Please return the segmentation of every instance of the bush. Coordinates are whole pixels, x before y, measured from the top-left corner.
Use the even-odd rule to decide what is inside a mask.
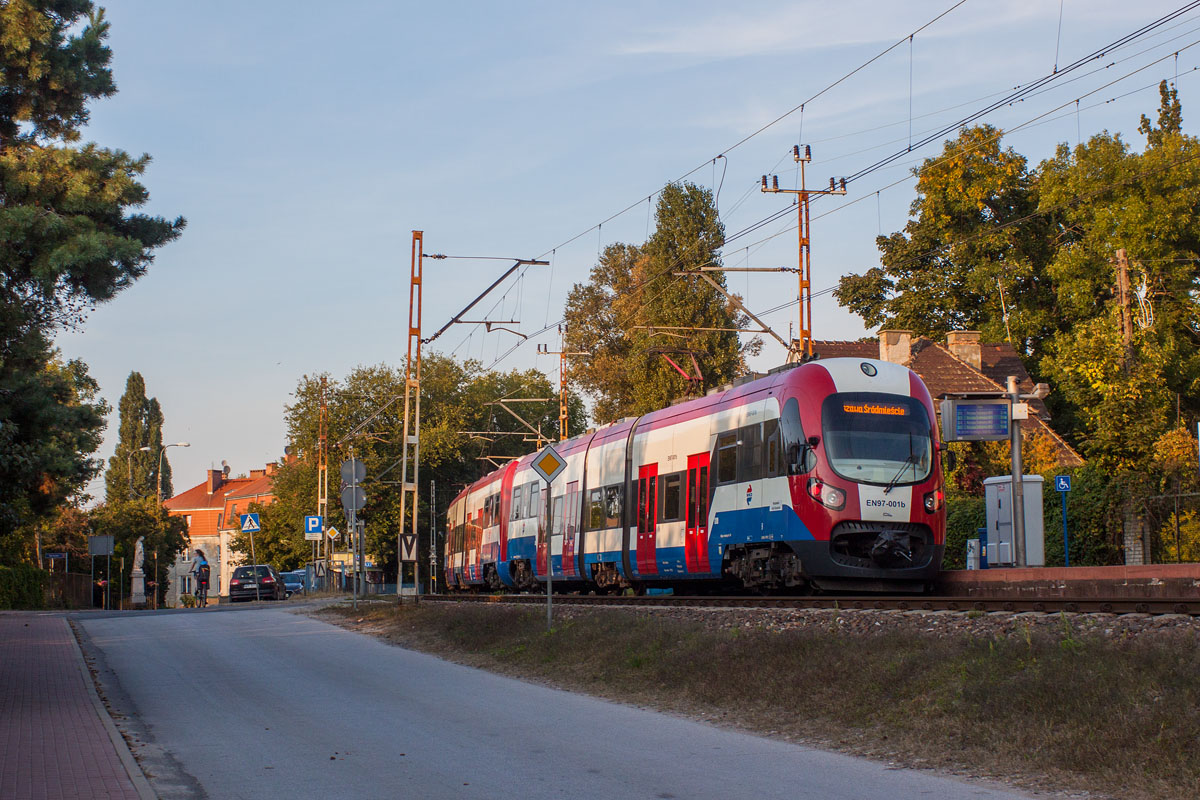
[[[947,498],[946,549],[942,569],[966,569],[966,543],[968,539],[978,538],[978,529],[986,525],[984,498],[956,494]]]
[[[38,609],[45,607],[45,593],[49,577],[47,571],[28,565],[18,565],[13,567],[0,566],[0,609]]]

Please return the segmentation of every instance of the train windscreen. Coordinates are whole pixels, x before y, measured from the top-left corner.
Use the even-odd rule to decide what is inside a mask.
[[[841,477],[856,482],[894,486],[919,482],[928,478],[933,464],[931,426],[926,410],[920,402],[910,397],[877,393],[856,392],[834,394],[825,399],[822,410],[823,442],[826,456],[833,470]]]

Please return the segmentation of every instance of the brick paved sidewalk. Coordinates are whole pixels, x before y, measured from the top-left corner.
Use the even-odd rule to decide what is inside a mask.
[[[154,796],[95,692],[77,643],[63,616],[29,613],[0,613],[0,798],[7,800],[67,800],[73,798],[119,798],[123,800],[143,800]]]

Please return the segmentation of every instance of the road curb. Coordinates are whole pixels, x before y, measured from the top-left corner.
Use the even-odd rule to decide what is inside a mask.
[[[116,751],[118,756],[141,800],[160,800],[152,788],[100,697],[80,645],[78,632],[73,622],[64,618],[72,634],[71,638],[89,698]]]

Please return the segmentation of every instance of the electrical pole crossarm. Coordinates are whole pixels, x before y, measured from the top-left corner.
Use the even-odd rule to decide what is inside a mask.
[[[498,278],[485,290],[473,300],[440,329],[429,338],[421,340],[421,344],[430,344],[438,338],[453,325],[463,321],[462,317],[521,266],[542,265],[549,265],[549,261],[528,259],[517,259],[513,265]]]

